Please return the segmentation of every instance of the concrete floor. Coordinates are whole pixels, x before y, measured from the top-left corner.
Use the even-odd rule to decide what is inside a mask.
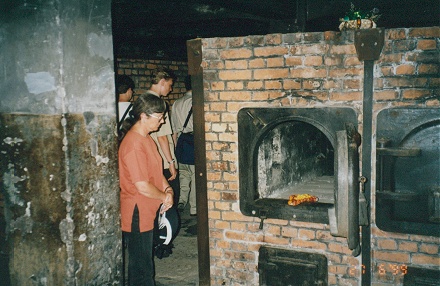
[[[191,286],[198,285],[198,265],[197,242],[197,217],[189,215],[189,206],[181,214],[181,228],[176,238],[173,242],[174,247],[171,255],[161,259],[155,258],[156,280],[156,286]],[[0,285],[10,285],[9,281],[8,264],[8,258],[6,244],[2,243],[0,245]],[[0,215],[0,243],[5,241],[4,233],[5,223]]]
[[[155,256],[156,282],[156,286],[163,286],[167,285],[180,286],[189,286],[198,285],[198,265],[197,242],[197,217],[189,215],[189,207],[188,205],[181,214],[181,228],[176,238],[173,242],[174,246],[172,254],[170,256],[159,259]]]

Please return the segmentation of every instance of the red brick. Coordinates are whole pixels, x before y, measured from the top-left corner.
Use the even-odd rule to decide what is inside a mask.
[[[247,81],[246,88],[252,90],[263,89],[263,81],[249,81],[248,83]]]
[[[325,78],[327,75],[327,70],[323,68],[314,68],[309,67],[305,68],[294,68],[290,69],[290,77],[297,78]]]
[[[303,89],[310,90],[316,90],[320,88],[321,84],[319,81],[315,80],[304,80],[303,83]]]
[[[440,105],[440,90],[435,93],[438,98],[430,99],[427,100],[425,104],[426,104],[427,107],[439,107]]]
[[[398,75],[413,75],[415,72],[415,66],[407,64],[403,64],[405,65],[400,65],[396,67],[396,70],[395,74]]]
[[[346,66],[358,66],[362,65],[362,63],[357,56],[353,56],[349,57],[345,57],[344,62],[343,60],[343,65]]]
[[[393,87],[391,88],[400,87],[425,87],[427,83],[427,79],[425,78],[410,78],[394,77],[392,78],[388,78],[384,79],[384,86],[387,87]]]
[[[289,239],[285,238],[269,236],[264,236],[263,242],[278,245],[289,245]]]
[[[220,220],[216,220],[214,224],[214,228],[219,229],[230,229],[230,224],[231,223]]]
[[[293,237],[293,238],[297,237],[298,233],[298,230],[295,228],[283,227],[281,231],[281,235],[287,237]]]
[[[276,58],[268,58],[266,61],[266,66],[269,67],[283,67],[284,65],[284,58],[278,57]]]
[[[351,254],[351,249],[350,251],[348,247],[346,244],[342,244],[330,242],[329,244],[328,242],[328,250],[335,253],[339,253],[348,255]]]
[[[329,233],[331,232],[321,230],[317,230],[316,233],[316,239],[321,240],[330,241],[334,239],[334,237]]]
[[[285,79],[283,82],[283,88],[286,89],[300,89],[301,87],[301,82],[297,80],[292,79]]]
[[[344,79],[343,82],[343,88],[346,89],[362,89],[363,87],[363,82],[359,79]]]
[[[280,236],[281,232],[281,228],[280,226],[266,225],[264,228],[265,233],[272,234],[270,235],[276,236]]]
[[[242,90],[243,88],[243,82],[241,81],[236,82],[232,81],[228,81],[230,82],[227,82],[226,90]]]
[[[420,254],[413,254],[411,260],[411,262],[414,264],[427,265],[437,266],[437,268],[440,264],[440,258],[438,255],[432,256]]]
[[[221,81],[222,82],[211,82],[211,90],[215,91],[218,90],[224,90],[225,88],[225,82]]]
[[[222,160],[226,160],[232,162],[237,162],[238,158],[238,155],[235,153],[229,153],[223,152],[222,155]],[[230,165],[230,169],[231,168],[235,165]],[[232,183],[233,182],[229,182],[230,186]],[[233,171],[232,168],[231,171]]]
[[[226,111],[226,103],[224,102],[213,102],[209,104],[209,110],[212,111]]]
[[[314,230],[304,229],[299,229],[298,232],[298,238],[303,239],[310,240],[315,239],[315,232]]]
[[[212,60],[214,61],[210,61],[209,64],[208,68],[211,69],[223,69],[225,68],[224,63],[225,62],[218,60],[219,61]]]
[[[282,88],[282,84],[281,81],[277,80],[267,80],[269,81],[265,81],[264,84],[265,89],[270,89],[268,90],[275,89],[280,89]]]
[[[218,75],[219,77],[219,79],[227,81],[228,80],[247,80],[251,79],[252,71],[250,70],[229,70],[227,71],[219,71]]]
[[[439,65],[437,64],[423,64],[423,63],[418,66],[418,74],[427,74],[438,75],[439,73]]]
[[[319,66],[323,64],[323,61],[322,56],[306,56],[304,60],[304,65],[309,66]]]
[[[391,44],[391,49],[394,51],[411,51],[416,49],[416,41],[413,39],[410,39],[406,40],[396,41]]]
[[[307,55],[311,55],[313,54],[318,55],[327,54],[327,48],[326,44],[313,44],[311,45],[304,45],[298,46],[297,52],[298,52],[301,54]]]
[[[253,92],[252,99],[255,100],[263,101],[264,100],[268,100],[269,98],[269,92],[267,91],[262,91],[258,92]]]
[[[437,244],[430,244],[422,243],[420,247],[420,252],[426,253],[429,254],[439,254],[439,245]]]
[[[234,47],[234,48],[238,47],[242,47],[244,44],[244,39],[241,37],[233,37],[235,38],[230,38],[227,40],[229,48],[230,47]]]
[[[236,69],[243,70],[248,68],[248,61],[246,60],[228,60],[224,62],[224,64],[226,69]]]
[[[286,55],[288,51],[288,49],[287,47],[279,46],[274,46],[276,47],[269,46],[271,47],[265,46],[267,47],[260,47],[254,48],[254,56],[257,57],[266,57],[275,56]]]
[[[317,241],[313,241],[299,240],[297,239],[293,240],[292,238],[292,246],[300,248],[306,248],[315,250],[319,250],[323,251],[327,250],[327,245],[324,243]]]
[[[286,66],[293,66],[302,65],[302,63],[303,57],[295,56],[290,56],[286,58]]]
[[[359,68],[335,68],[329,70],[329,77],[334,78],[339,78],[357,76],[362,76],[363,74],[363,69]]]
[[[232,100],[239,101],[249,101],[251,98],[251,92],[247,91],[230,91],[226,92],[220,92],[220,94],[219,99],[223,101],[228,101]]]
[[[334,92],[330,93],[330,98],[331,100],[340,101],[357,101],[362,100],[362,91],[358,91],[360,92]]]
[[[227,184],[226,182],[225,187],[222,188],[222,190],[229,190],[228,192],[222,192],[222,196],[221,197],[223,201],[232,201],[230,202],[235,203],[238,199],[238,193],[233,191],[234,190],[230,190],[228,182]]]
[[[398,40],[405,39],[406,37],[406,33],[405,29],[391,29],[386,31],[386,36],[385,34],[386,39],[393,40]]]
[[[327,90],[332,89],[339,89],[341,88],[340,81],[338,81],[326,78],[323,83],[323,88]]]
[[[240,49],[236,49],[224,50],[220,51],[220,54],[221,58],[226,59],[233,59],[248,58],[252,56],[252,52],[250,49],[242,48]]]
[[[258,69],[253,71],[253,78],[254,80],[263,79],[273,79],[284,78],[288,77],[289,70],[287,69]]]
[[[431,40],[432,39],[428,40],[419,40],[417,44],[417,49],[422,50],[433,50],[437,49],[437,44],[435,40]]]
[[[219,172],[213,173],[215,172],[207,172],[207,179],[211,181],[213,181],[220,180],[221,176],[221,173]]]
[[[377,251],[373,254],[376,259],[385,261],[403,263],[409,263],[410,261],[410,257],[408,253],[394,252],[381,251]]]
[[[237,181],[238,179],[238,175],[236,174],[234,174],[226,172],[224,173],[223,174],[223,179],[227,181]],[[220,140],[222,137],[223,136],[220,136]]]
[[[394,70],[394,68],[390,66],[383,66],[382,68],[381,66],[381,71],[384,76],[391,76],[395,75]]]
[[[318,91],[315,90],[311,91],[303,91],[297,92],[298,95],[305,98],[314,99],[321,101],[325,101],[329,99],[329,93],[326,91]]]
[[[264,37],[264,38],[267,44],[270,45],[277,45],[281,44],[282,40],[282,35],[280,34],[269,34],[265,36]]]
[[[404,89],[406,90],[402,90],[402,98],[407,99],[417,99],[425,97],[429,97],[431,95],[431,91],[430,90],[422,89]]]
[[[394,90],[384,90],[380,91],[374,91],[374,98],[377,100],[394,100],[398,98],[398,93]]]
[[[333,45],[335,46],[331,46],[330,49],[329,53],[332,54],[337,54],[352,55],[356,55],[356,50],[354,45]]]
[[[238,212],[232,211],[222,212],[222,217],[224,220],[231,221],[251,221],[254,219],[251,217],[245,216]]]
[[[385,64],[399,63],[402,61],[403,55],[400,53],[394,53],[390,54],[382,54],[379,60],[379,63],[387,63]]]
[[[227,38],[213,38],[209,39],[204,39],[211,47],[217,49],[221,48],[225,48],[227,45]]]
[[[333,31],[325,31],[324,33],[324,37],[325,41],[334,41],[338,39],[341,33]]]
[[[263,59],[257,58],[259,59],[253,59],[249,60],[249,68],[253,68],[251,69],[258,68],[262,68],[266,67],[265,65],[265,61]]]
[[[326,56],[324,59],[324,64],[328,66],[336,66],[341,65],[343,61],[341,56],[333,55],[329,56]]]
[[[437,27],[431,27],[415,28],[411,28],[409,31],[409,37],[414,37],[427,38],[429,37],[440,38],[440,27],[436,26]]]
[[[397,249],[397,245],[395,240],[387,239],[378,239],[377,243],[377,247],[380,249],[387,250],[395,250]]]
[[[418,246],[416,242],[403,241],[405,242],[401,242],[398,244],[398,248],[400,251],[411,252],[417,252],[418,250]]]

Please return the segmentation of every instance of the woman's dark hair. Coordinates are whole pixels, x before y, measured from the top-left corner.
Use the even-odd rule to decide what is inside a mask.
[[[129,116],[123,121],[119,131],[119,142],[121,142],[125,135],[136,122],[140,120],[141,113],[144,113],[149,116],[154,113],[163,113],[167,110],[167,106],[164,100],[159,97],[155,95],[150,93],[146,93],[139,96],[135,102],[134,101],[133,108],[129,111]]]
[[[119,101],[119,95],[127,92],[127,91],[130,87],[134,92],[135,87],[135,83],[134,82],[129,76],[125,75],[119,75],[117,78],[116,82],[116,86],[118,98]]]

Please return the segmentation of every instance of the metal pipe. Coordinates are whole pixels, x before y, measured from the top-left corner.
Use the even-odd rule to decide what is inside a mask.
[[[371,172],[372,158],[371,154],[372,150],[372,124],[373,102],[373,76],[374,60],[366,60],[364,63],[364,82],[363,89],[364,87],[363,102],[363,119],[362,152],[362,174],[368,179],[365,183],[365,194],[367,201],[367,205],[370,206],[371,190]],[[371,249],[370,245],[371,241],[371,230],[370,225],[362,227],[362,264],[365,270],[362,273],[362,285],[368,286],[371,285]],[[370,222],[370,212],[367,212],[367,218]]]

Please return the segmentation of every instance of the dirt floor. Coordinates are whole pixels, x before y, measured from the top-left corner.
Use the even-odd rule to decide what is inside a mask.
[[[155,256],[156,282],[156,286],[163,286],[167,285],[180,286],[187,286],[198,285],[198,265],[197,242],[197,217],[189,215],[189,206],[181,213],[181,228],[176,238],[173,242],[174,247],[170,256],[159,259]]]

